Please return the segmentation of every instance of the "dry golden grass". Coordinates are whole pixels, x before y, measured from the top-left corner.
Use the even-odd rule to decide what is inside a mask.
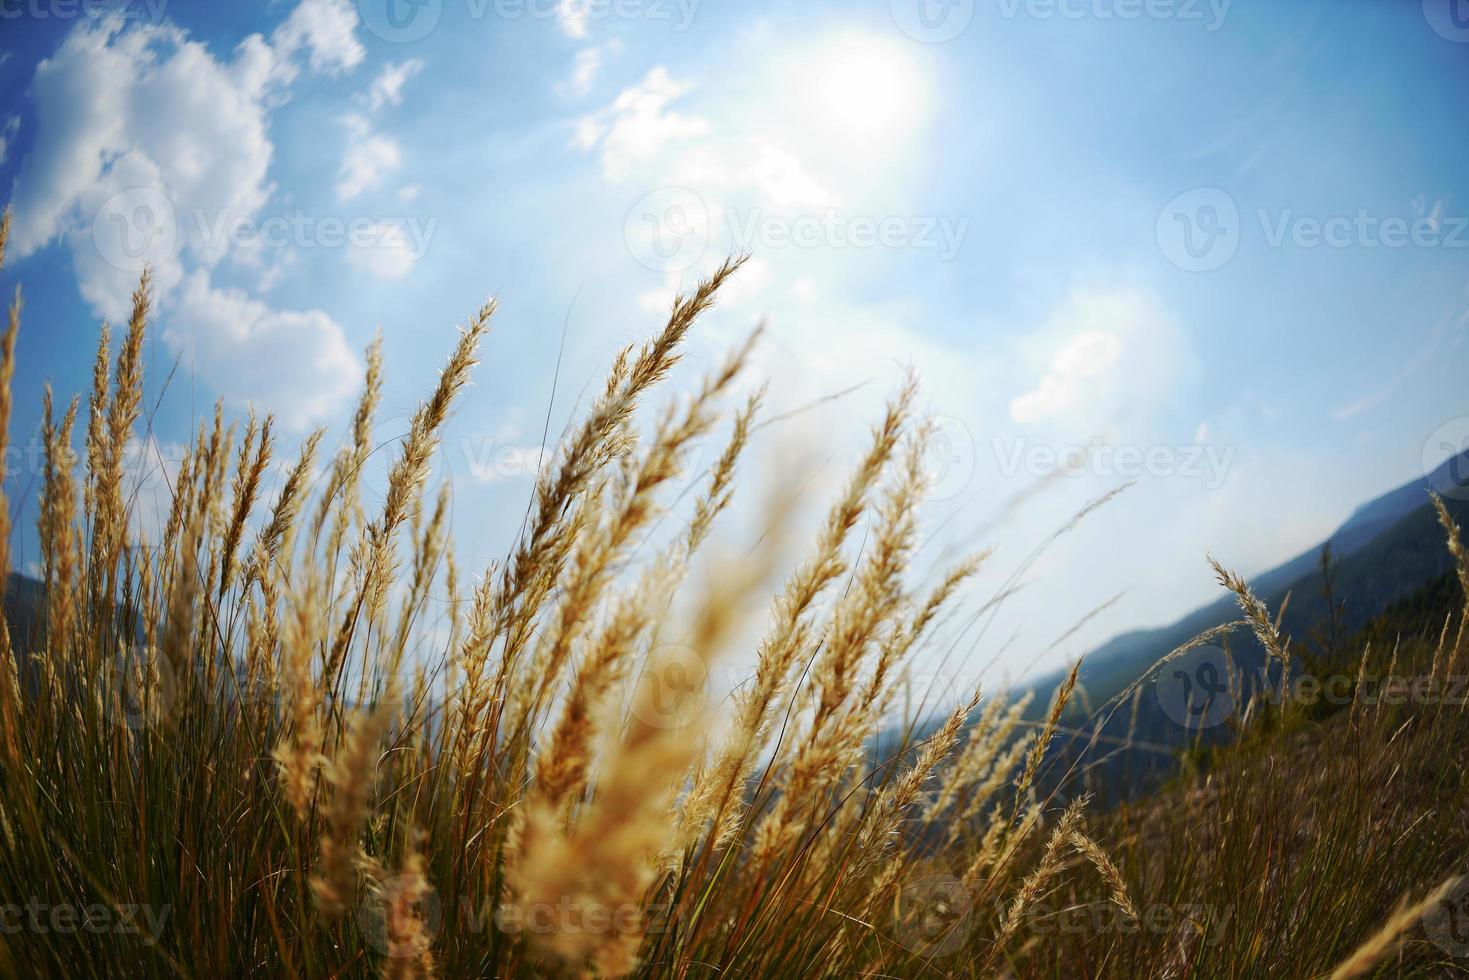
[[[728,409],[755,336],[645,425],[643,408],[679,360],[686,335],[740,263],[732,260],[676,303],[653,340],[617,355],[601,393],[538,478],[526,525],[502,564],[477,571],[467,594],[447,531],[448,494],[430,486],[430,459],[496,313],[492,302],[475,312],[388,466],[385,499],[370,512],[361,489],[384,367],[376,341],[348,441],[317,477],[322,432],[310,433],[282,465],[278,491],[266,493],[279,448],[273,419],[250,417],[240,440],[217,407],[180,465],[160,541],[137,533],[126,460],[140,423],[151,286],[145,274],[115,358],[104,326],[79,454],[71,446],[81,403],[44,404],[45,467],[39,521],[45,613],[30,636],[0,629],[0,878],[7,894],[48,908],[134,909],[141,929],[0,931],[0,973],[12,976],[741,976],[1046,974],[1044,945],[1024,929],[1027,913],[1056,889],[1138,920],[1141,865],[1114,859],[1101,829],[1083,830],[1084,800],[1059,801],[1040,779],[1078,681],[1074,667],[1034,736],[1020,731],[1028,702],[969,692],[935,730],[874,761],[869,741],[888,715],[896,683],[983,558],[963,560],[922,593],[908,579],[918,537],[928,427],[914,413],[915,384],[901,384],[810,547],[771,597],[760,593],[784,561],[781,532],[695,589],[686,573],[729,507],[762,405],[759,393]],[[687,529],[644,558],[638,548],[665,513],[690,449],[728,419],[726,443],[696,492]],[[711,707],[705,677],[730,655],[754,599],[770,607],[751,680],[736,692],[727,719]],[[1407,924],[1399,915],[1380,933],[1337,936],[1348,976],[1387,954]],[[1290,661],[1273,622],[1242,581],[1218,568],[1274,657]],[[0,434],[8,427],[19,298],[0,346]],[[7,507],[0,503],[0,571],[9,570]],[[1153,974],[1183,975],[1161,956]],[[1457,531],[1444,517],[1463,574]]]

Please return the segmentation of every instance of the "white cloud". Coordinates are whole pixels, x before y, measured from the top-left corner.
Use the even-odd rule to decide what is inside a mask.
[[[358,99],[367,107],[365,112],[354,111],[343,116],[341,121],[347,131],[347,141],[335,186],[339,200],[346,201],[378,186],[402,166],[402,152],[396,139],[378,132],[370,116],[386,106],[399,106],[403,98],[403,89],[407,81],[422,70],[424,64],[416,58],[404,62],[387,64],[371,84],[366,94]]]
[[[196,213],[253,215],[272,193],[266,174],[274,150],[267,136],[267,97],[275,54],[257,35],[238,46],[231,61],[216,61],[202,45],[171,28],[142,26],[125,32],[120,19],[107,19],[95,24],[79,23],[55,54],[41,63],[30,86],[37,106],[37,137],[16,181],[12,246],[21,257],[60,237],[71,245],[83,295],[101,315],[115,317],[124,312],[141,263],[142,236],[151,226],[168,234],[151,236],[162,252],[149,254],[163,290],[180,278],[182,257],[210,267],[222,259],[226,247],[198,233],[197,222],[179,219]]]
[[[616,58],[623,52],[623,46],[621,40],[613,39],[601,45],[585,47],[577,51],[574,57],[571,74],[567,79],[556,86],[557,91],[564,95],[580,99],[590,93],[601,70],[609,58]]]
[[[402,99],[402,91],[407,81],[422,70],[423,62],[418,59],[409,59],[408,61],[397,63],[388,63],[374,80],[369,88],[366,97],[369,110],[374,112],[386,105],[391,106],[401,105]]]
[[[845,202],[820,175],[813,173],[802,156],[767,137],[759,125],[745,125],[738,114],[720,113],[718,127],[702,114],[675,111],[670,107],[690,93],[691,85],[671,77],[664,66],[651,70],[640,82],[622,91],[608,107],[579,119],[572,143],[584,152],[599,152],[603,177],[611,182],[636,178],[648,186],[686,188],[699,195],[707,212],[711,247],[739,248],[741,243],[729,239],[736,208],[758,207],[762,212],[784,214],[833,208]]]
[[[9,140],[13,138],[18,129],[20,120],[18,116],[12,115],[0,130],[0,165],[3,165],[7,157]]]
[[[242,293],[210,290],[210,272],[226,258],[261,269],[260,257],[232,247],[230,236],[211,233],[229,223],[254,220],[275,192],[267,174],[275,150],[269,138],[269,113],[285,99],[298,54],[319,71],[343,71],[362,59],[353,32],[357,20],[345,4],[304,0],[269,41],[251,34],[223,59],[171,24],[145,25],[115,17],[78,21],[54,54],[40,63],[29,87],[36,107],[36,136],[14,185],[15,219],[10,246],[19,258],[58,240],[68,246],[82,299],[100,316],[121,319],[145,261],[154,272],[155,297],[166,341],[180,349],[186,339],[202,376],[230,398],[278,396],[274,404],[288,424],[322,416],[334,398],[349,394],[358,372],[340,328],[323,313],[276,311]],[[287,384],[257,383],[293,363],[346,371],[344,381],[314,373]]]
[[[1409,379],[1419,366],[1416,360],[1393,373],[1385,383],[1369,394],[1338,406],[1331,411],[1333,421],[1344,422],[1377,407],[1386,401]]]
[[[272,44],[284,59],[291,59],[299,50],[307,53],[312,71],[325,74],[338,74],[356,67],[365,57],[365,49],[355,35],[359,15],[349,0],[302,0],[286,21],[272,35]],[[282,76],[289,80],[295,72],[286,64],[281,67]]]
[[[401,167],[401,152],[395,140],[374,130],[370,119],[363,114],[353,112],[343,117],[342,122],[348,133],[347,146],[338,174],[335,187],[339,199],[345,202],[380,184],[385,178]]]
[[[797,155],[764,139],[755,138],[751,140],[719,142],[705,141],[682,154],[668,171],[667,182],[672,185],[698,188],[709,197],[717,196],[743,198],[754,195],[754,203],[784,214],[818,210],[838,205],[838,194],[811,175]]]
[[[1034,389],[1013,399],[1009,406],[1012,419],[1023,424],[1032,424],[1070,411],[1096,387],[1107,382],[1121,351],[1122,343],[1117,334],[1104,331],[1084,331],[1071,338],[1055,355]]]
[[[1027,340],[1031,360],[1042,364],[1035,385],[1010,399],[1009,414],[1013,421],[1025,425],[1050,424],[1085,439],[1124,421],[1146,422],[1160,403],[1191,380],[1197,368],[1179,325],[1154,296],[1133,287],[1075,290]]]
[[[259,34],[246,37],[227,60],[216,60],[205,46],[171,25],[131,25],[116,16],[77,24],[56,53],[39,64],[31,86],[37,109],[37,138],[15,184],[16,217],[11,246],[19,257],[63,236],[79,251],[96,251],[91,238],[99,208],[104,220],[130,217],[103,207],[116,194],[141,188],[162,194],[176,217],[226,212],[233,218],[253,217],[274,191],[266,178],[274,148],[268,137],[269,112],[283,82],[280,67],[298,52],[307,52],[314,67],[330,71],[355,64],[351,31],[333,33],[333,3],[304,0],[268,44]],[[178,220],[178,252],[204,265],[216,265],[229,246],[204,240],[195,221]],[[132,286],[118,292],[94,281],[89,290],[105,315],[115,315]]]
[[[165,339],[183,354],[186,365],[236,406],[252,403],[277,413],[287,425],[299,429],[326,418],[360,385],[361,368],[341,326],[322,310],[278,311],[236,289],[213,289],[206,273],[198,269],[186,278],[180,288],[174,325],[165,330]]]
[[[663,66],[651,70],[641,82],[622,91],[607,109],[580,122],[575,145],[587,152],[600,146],[603,173],[610,178],[625,176],[637,165],[656,159],[668,143],[705,135],[710,129],[708,121],[699,117],[682,115],[668,110],[668,105],[688,92],[690,87],[672,79]]]
[[[419,256],[399,222],[379,222],[366,237],[371,243],[351,247],[347,254],[348,262],[355,268],[378,278],[401,279],[410,271]]]
[[[421,187],[416,184],[410,184],[400,188],[397,194],[398,199],[405,203],[411,203],[417,200],[421,192]]]
[[[561,87],[562,91],[573,96],[580,97],[589,93],[602,64],[603,54],[601,48],[591,47],[578,51],[574,60],[571,76]]]
[[[606,131],[607,127],[600,121],[593,117],[584,117],[577,122],[572,145],[583,152],[588,152],[593,149]]]
[[[914,311],[849,302],[845,283],[794,277],[758,255],[750,259],[720,295],[716,315],[704,331],[714,349],[728,348],[743,339],[757,322],[767,326],[745,380],[770,381],[770,415],[779,415],[826,395],[861,385],[832,409],[844,420],[876,418],[904,371],[911,367],[919,373],[925,402],[939,413],[968,413],[976,385],[984,386],[990,368],[969,352],[950,345],[918,328]],[[791,427],[816,426],[810,434],[829,446],[863,438],[863,426],[842,426],[840,433],[831,430],[832,417],[816,412],[803,422],[791,421]],[[675,283],[670,276],[660,306],[665,311]]]
[[[807,207],[825,207],[834,203],[834,195],[808,174],[796,156],[769,143],[762,142],[750,173],[751,178],[769,203],[776,208]]]
[[[565,35],[574,39],[582,39],[587,36],[589,19],[588,0],[558,0],[555,10],[559,26]]]

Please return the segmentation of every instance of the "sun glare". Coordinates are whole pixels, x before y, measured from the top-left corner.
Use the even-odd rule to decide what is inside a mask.
[[[905,134],[927,110],[928,96],[927,78],[903,46],[883,38],[855,35],[842,37],[826,43],[813,54],[808,76],[811,80],[810,107],[820,129],[827,134],[864,140]]]

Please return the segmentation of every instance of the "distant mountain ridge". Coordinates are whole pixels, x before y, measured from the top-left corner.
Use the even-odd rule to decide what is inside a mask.
[[[1415,563],[1409,554],[1396,555],[1392,563],[1402,576],[1397,583],[1378,583],[1383,593],[1348,596],[1348,626],[1360,626],[1389,603],[1433,578],[1449,566],[1429,500],[1429,490],[1441,494],[1462,523],[1469,508],[1469,455],[1468,451],[1451,457],[1427,475],[1411,481],[1359,506],[1326,540],[1249,580],[1252,589],[1274,609],[1289,591],[1294,612],[1284,625],[1302,625],[1303,613],[1320,611],[1319,566],[1323,547],[1329,543],[1339,576],[1361,563],[1352,560],[1385,536],[1390,545],[1400,524],[1417,514],[1420,519],[1397,531],[1398,545],[1423,550],[1421,563]],[[1233,597],[1225,595],[1164,627],[1122,633],[1085,655],[1081,676],[1093,698],[1099,701],[1109,698],[1165,653],[1202,631],[1238,617]],[[1037,692],[1053,690],[1060,677],[1055,674],[1034,683]],[[1113,691],[1105,678],[1128,675]],[[1316,589],[1308,594],[1311,577],[1317,576]]]
[[[1306,639],[1327,617],[1321,549],[1330,543],[1332,595],[1340,609],[1339,626],[1344,634],[1355,633],[1391,606],[1451,577],[1453,564],[1428,493],[1440,492],[1453,519],[1462,527],[1469,525],[1469,451],[1450,458],[1432,472],[1360,505],[1325,541],[1250,579],[1251,589],[1277,614],[1288,597],[1280,625],[1287,638]],[[1083,761],[1099,768],[1090,787],[1113,799],[1136,795],[1175,771],[1173,757],[1155,752],[1158,746],[1180,747],[1195,736],[1168,719],[1150,688],[1143,689],[1136,717],[1126,708],[1114,712],[1101,728],[1099,744]],[[1100,709],[1165,655],[1208,629],[1240,618],[1234,598],[1221,592],[1221,597],[1163,627],[1123,632],[1085,655],[1079,677],[1090,704]],[[1249,631],[1238,631],[1230,640],[1231,657],[1247,677],[1256,677],[1266,663],[1265,653]],[[1016,693],[1034,691],[1031,716],[1042,716],[1064,674],[1056,672],[1024,685]],[[1153,746],[1147,751],[1111,748],[1130,739]],[[1069,754],[1076,746],[1053,746]],[[1223,730],[1214,730],[1209,737],[1223,737]]]

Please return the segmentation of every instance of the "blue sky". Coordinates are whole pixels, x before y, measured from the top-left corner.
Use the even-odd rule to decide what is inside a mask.
[[[995,546],[974,604],[1005,584],[1035,546],[1088,500],[1134,477],[1137,484],[1050,548],[955,671],[992,663],[1007,677],[1057,666],[1119,630],[1166,621],[1214,595],[1205,553],[1249,574],[1320,540],[1361,501],[1409,479],[1469,437],[1463,382],[1469,358],[1469,22],[1446,3],[1268,3],[1261,0],[872,0],[783,4],[705,0],[287,0],[262,6],[157,0],[126,5],[4,0],[0,5],[0,185],[17,212],[3,288],[26,290],[15,442],[35,431],[42,383],[84,392],[99,319],[120,320],[142,261],[158,269],[159,318],[149,356],[159,412],[139,459],[167,462],[218,396],[236,418],[253,402],[297,434],[322,423],[337,437],[356,392],[362,349],[381,328],[389,374],[380,433],[400,433],[467,315],[492,293],[503,304],[477,380],[447,436],[439,471],[454,482],[459,557],[474,568],[503,553],[529,491],[563,325],[568,343],[552,418],[558,428],[619,346],[652,331],[675,289],[742,247],[754,257],[692,347],[686,381],[763,318],[769,330],[753,377],[770,379],[772,416],[860,384],[854,392],[763,431],[756,446],[768,470],[799,471],[815,498],[835,485],[905,364],[917,368],[940,435],[922,575],[949,550]],[[34,497],[35,474],[20,460],[10,475],[11,496]],[[1053,642],[1083,615],[1121,595],[1062,644]],[[769,474],[752,467],[751,505]]]

